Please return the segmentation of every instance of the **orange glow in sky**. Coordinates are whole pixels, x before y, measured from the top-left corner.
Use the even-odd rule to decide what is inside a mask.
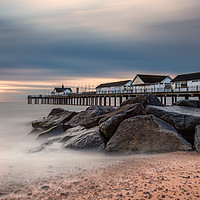
[[[85,88],[93,90],[95,87],[102,83],[112,82],[117,81],[119,81],[119,79],[109,78],[92,78],[74,77],[72,78],[70,77],[71,80],[69,80],[51,81],[52,82],[44,81],[0,81],[0,102],[11,101],[26,101],[26,97],[31,94],[35,95],[40,94],[45,94],[45,95],[49,94],[53,91],[54,87],[59,87],[63,84],[67,87],[71,87],[75,93],[76,87],[80,87],[80,91],[85,91]],[[7,94],[11,94],[14,93],[12,94],[21,93],[22,97],[18,100],[14,99],[10,99],[10,95],[6,99]]]

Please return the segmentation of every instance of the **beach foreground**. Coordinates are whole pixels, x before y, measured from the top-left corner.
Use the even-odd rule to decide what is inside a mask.
[[[81,169],[75,173],[59,175],[59,176],[51,174],[51,177],[34,180],[28,183],[5,186],[1,190],[1,199],[200,199],[200,156],[195,152],[177,152],[175,153],[149,155],[134,155],[129,157],[124,161],[106,166],[101,166],[86,170]]]

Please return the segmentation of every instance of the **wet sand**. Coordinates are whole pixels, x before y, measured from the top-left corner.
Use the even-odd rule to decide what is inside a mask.
[[[42,178],[23,183],[4,184],[0,189],[0,199],[54,199],[86,199],[88,200],[101,199],[175,199],[179,200],[186,199],[200,199],[200,155],[194,152],[177,152],[173,153],[152,155],[133,155],[121,162],[103,166],[94,167],[91,169],[80,169],[73,173],[69,174],[52,174],[51,177]]]

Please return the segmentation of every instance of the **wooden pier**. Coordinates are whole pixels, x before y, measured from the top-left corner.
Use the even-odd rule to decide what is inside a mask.
[[[95,105],[108,106],[112,106],[116,107],[120,105],[123,101],[130,98],[135,97],[139,95],[143,95],[148,93],[147,91],[137,92],[138,93],[133,93],[130,91],[125,91],[122,93],[116,93],[98,94],[94,92],[88,93],[74,94],[70,94],[66,96],[44,95],[37,95],[39,96],[30,95],[27,97],[28,101],[28,104],[43,104],[64,105],[75,105],[88,106]],[[178,98],[181,97],[185,99],[189,99],[192,97],[196,97],[199,101],[200,99],[200,87],[199,90],[193,91],[188,90],[184,91],[165,91],[161,92],[157,91],[148,92],[154,94],[161,100],[161,101],[165,106],[170,100],[170,104],[172,104],[177,101]]]

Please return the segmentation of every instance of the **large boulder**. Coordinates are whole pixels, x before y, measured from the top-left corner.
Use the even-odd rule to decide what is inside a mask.
[[[32,124],[33,128],[38,129],[48,129],[60,124],[63,124],[67,122],[77,114],[76,112],[68,111],[61,108],[56,108],[52,110],[47,117],[45,117],[41,120],[36,120],[32,122]]]
[[[182,150],[186,151],[192,149],[192,147],[173,127],[162,120],[152,115],[141,115],[124,120],[119,126],[117,130],[107,144],[105,151],[107,152],[120,153],[163,153],[177,151]]]
[[[178,106],[180,106],[191,107],[200,108],[200,101],[196,100],[182,100],[178,101],[172,105]]]
[[[92,149],[103,150],[104,148],[103,142],[100,137],[99,131],[99,127],[93,127],[95,128],[88,129],[84,129],[81,131],[75,136],[70,138],[70,136],[70,135],[65,136],[62,140],[63,141],[65,140],[64,146],[65,148],[76,149],[83,149],[88,150]],[[66,140],[66,137],[69,138],[69,139]]]
[[[75,116],[69,120],[69,123],[74,127],[80,125],[86,124],[86,120],[89,120],[98,116],[101,116],[111,112],[115,110],[115,108],[111,107],[95,106],[90,106],[92,107],[88,107],[85,111],[82,111]],[[91,127],[94,125],[89,126]]]
[[[157,117],[174,126],[175,129],[189,142],[193,144],[194,144],[194,140],[195,128],[199,123],[200,125],[200,109],[198,108],[185,107],[177,106],[162,107],[156,106],[147,106],[146,110],[146,114],[151,114]]]
[[[107,115],[101,115],[99,116],[94,117],[90,118],[86,118],[82,123],[82,126],[88,129],[88,128],[92,128],[99,125],[99,121]]]
[[[100,135],[105,144],[106,146],[106,144],[109,140],[114,134],[118,127],[120,123],[126,119],[137,115],[141,115],[145,113],[145,110],[143,105],[139,103],[137,104],[132,104],[133,106],[128,109],[113,116],[106,121],[100,124],[99,131],[100,129]]]
[[[141,103],[145,106],[149,105],[162,106],[162,104],[156,95],[152,94],[146,94],[144,95],[140,95],[133,98],[128,99],[121,103],[123,104],[119,105],[122,106],[129,104]]]
[[[195,130],[195,134],[194,145],[197,152],[200,153],[200,125],[197,125]]]
[[[134,108],[136,104],[128,104],[126,105],[125,105],[121,107],[119,107],[113,111],[109,113],[104,116],[103,117],[103,118],[99,120],[99,124],[101,124],[106,121],[110,118],[118,114],[123,113],[130,109]]]

